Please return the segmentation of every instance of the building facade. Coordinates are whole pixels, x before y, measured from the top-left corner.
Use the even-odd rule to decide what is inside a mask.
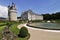
[[[32,10],[28,10],[28,11],[23,12],[21,16],[22,20],[30,20],[28,21],[33,20],[43,20],[43,16],[39,14],[34,13]]]
[[[13,2],[11,6],[8,6],[8,19],[11,21],[17,21],[17,16],[16,7],[14,3]]]

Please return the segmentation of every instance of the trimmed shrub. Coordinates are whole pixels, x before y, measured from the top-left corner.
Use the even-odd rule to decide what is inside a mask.
[[[28,29],[26,27],[22,27],[20,30],[18,37],[24,38],[28,36],[29,32],[28,34]]]

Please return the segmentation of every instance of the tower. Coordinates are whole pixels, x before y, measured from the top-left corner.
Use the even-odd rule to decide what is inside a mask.
[[[13,2],[11,6],[8,6],[8,17],[9,21],[17,21],[17,16],[16,7],[14,3]]]

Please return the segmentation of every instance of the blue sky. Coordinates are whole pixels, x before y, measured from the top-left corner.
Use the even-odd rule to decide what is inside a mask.
[[[18,11],[17,16],[20,16],[22,12],[30,9],[34,11],[33,12],[37,13],[38,14],[53,13],[56,12],[60,12],[60,0],[0,0],[0,5],[6,7],[7,7],[9,4],[10,6],[13,1],[16,5],[17,11],[17,13]],[[6,14],[5,16],[7,16]],[[0,14],[1,14],[1,13],[0,12]]]

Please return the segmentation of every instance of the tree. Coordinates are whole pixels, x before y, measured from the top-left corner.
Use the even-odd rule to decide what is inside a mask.
[[[43,14],[44,20],[50,20],[51,19],[51,15],[49,14]]]
[[[44,20],[53,20],[60,19],[60,12],[55,12],[57,13],[48,14],[50,13],[44,14],[43,13]]]
[[[56,19],[56,17],[54,13],[51,14],[51,19],[54,20]]]
[[[57,12],[55,13],[56,19],[60,19],[60,12]]]

